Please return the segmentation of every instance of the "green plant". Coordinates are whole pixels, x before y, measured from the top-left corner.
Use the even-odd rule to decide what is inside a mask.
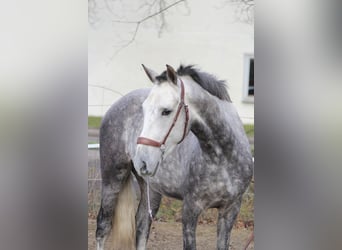
[[[178,200],[166,197],[163,197],[159,210],[156,217],[157,217],[158,220],[167,222],[174,221],[180,221],[181,217],[182,203],[183,202]]]
[[[103,117],[92,116],[88,116],[88,128],[99,128],[101,124],[102,118]]]
[[[253,179],[244,195],[243,194],[242,204],[240,210],[239,217],[238,215],[238,220],[243,222],[245,224],[250,223],[248,222],[254,221],[254,179]]]
[[[244,128],[247,136],[250,137],[254,137],[254,124],[244,124]]]

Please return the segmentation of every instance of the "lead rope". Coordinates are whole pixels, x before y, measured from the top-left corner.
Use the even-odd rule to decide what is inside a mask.
[[[149,177],[146,178],[147,188],[147,202],[148,212],[151,219],[152,221],[153,219],[152,211],[151,208],[150,201],[149,186]]]
[[[151,210],[150,200],[149,183],[149,176],[146,177],[147,191],[147,206],[149,215],[152,221],[153,221],[152,208]],[[161,155],[160,164],[162,164],[164,157],[165,150],[165,146],[164,143],[161,147]]]

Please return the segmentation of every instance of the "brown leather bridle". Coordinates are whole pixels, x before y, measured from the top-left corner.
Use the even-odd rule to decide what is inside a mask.
[[[142,137],[138,137],[137,144],[139,144],[156,147],[160,148],[163,152],[165,149],[165,144],[170,134],[176,123],[180,113],[183,107],[184,107],[185,117],[185,122],[183,134],[182,138],[178,143],[178,144],[182,142],[184,139],[186,135],[189,118],[189,116],[188,105],[185,104],[184,99],[185,93],[183,81],[180,79],[181,90],[180,101],[178,105],[178,108],[172,123],[170,127],[163,140],[160,142],[148,138]]]

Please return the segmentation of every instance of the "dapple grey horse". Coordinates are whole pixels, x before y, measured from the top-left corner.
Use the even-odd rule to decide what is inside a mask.
[[[196,249],[196,228],[198,217],[207,208],[218,208],[217,233],[217,249],[228,249],[230,233],[240,209],[242,197],[252,178],[254,165],[247,138],[240,119],[226,89],[225,83],[212,75],[201,71],[192,66],[180,66],[177,71],[168,65],[166,71],[159,75],[144,66],[147,76],[154,83],[152,88],[133,91],[113,104],[103,119],[100,131],[100,150],[102,182],[102,194],[101,205],[97,219],[96,237],[98,250],[104,249],[105,240],[111,229],[114,235],[114,249],[146,249],[152,219],[148,212],[154,217],[158,211],[162,195],[182,200],[183,249]],[[132,186],[133,175],[137,178],[142,196],[136,213],[134,205],[134,190]]]

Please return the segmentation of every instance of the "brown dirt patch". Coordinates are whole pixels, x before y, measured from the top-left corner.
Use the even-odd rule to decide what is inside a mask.
[[[177,222],[160,222],[156,221],[153,222],[147,248],[149,250],[177,250],[183,248],[182,243],[182,224]],[[197,228],[197,250],[205,250],[216,249],[216,225],[204,224],[199,224]],[[230,250],[242,250],[244,247],[249,237],[252,233],[252,229],[248,229],[241,227],[239,228],[234,228],[232,232],[230,243]],[[88,250],[95,250],[96,248],[95,240],[96,220],[88,220]],[[248,250],[254,249],[254,242],[252,241],[248,248]]]

